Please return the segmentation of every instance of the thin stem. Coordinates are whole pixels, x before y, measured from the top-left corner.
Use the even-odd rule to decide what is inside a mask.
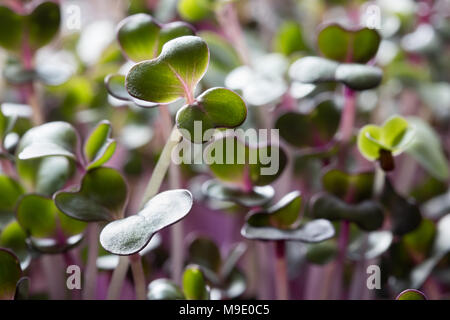
[[[338,245],[339,254],[338,258],[336,262],[336,267],[335,271],[337,276],[334,285],[331,299],[341,299],[342,293],[343,277],[345,262],[347,251],[347,247],[349,239],[350,228],[350,224],[348,220],[341,221],[341,228],[339,236]]]
[[[88,256],[85,274],[85,281],[83,295],[83,300],[90,300],[95,299],[96,290],[97,286],[97,265],[98,250],[99,246],[98,245],[99,229],[97,223],[91,223],[88,227]]]
[[[181,134],[178,129],[174,126],[170,135],[169,139],[166,143],[164,147],[157,163],[153,171],[153,173],[144,193],[141,203],[141,208],[149,200],[158,192],[167,171],[170,165],[171,161],[171,157],[172,151],[178,144],[182,138]]]
[[[351,89],[346,86],[344,88],[344,108],[341,117],[339,129],[341,142],[344,144],[347,144],[351,138],[354,126],[356,109],[355,98],[355,92]]]
[[[137,253],[130,256],[129,257],[134,283],[136,295],[136,299],[139,300],[145,300],[146,298],[146,282],[145,275],[143,269],[141,256]]]
[[[222,4],[216,11],[217,20],[223,31],[230,40],[238,53],[242,62],[247,65],[250,63],[250,59],[248,49],[244,37],[242,29],[240,25],[234,3],[230,2]]]
[[[35,83],[32,81],[25,84],[22,89],[22,94],[23,92],[25,102],[31,107],[33,112],[32,116],[32,120],[34,125],[39,125],[43,123],[43,117],[42,112],[39,101],[36,91]],[[26,39],[25,39],[22,45],[22,51],[21,55],[23,67],[27,70],[33,70],[33,52],[30,47]]]
[[[181,279],[183,268],[184,257],[183,242],[184,237],[183,236],[183,221],[179,221],[170,228],[171,244],[171,255],[172,279],[177,283],[181,283]],[[181,175],[179,166],[172,162],[171,161],[169,169],[169,189],[179,189],[181,186]],[[159,108],[161,119],[164,124],[164,128],[167,128],[164,133],[166,139],[170,139],[170,133],[167,129],[173,126],[171,114],[166,106],[164,106]]]
[[[376,164],[374,181],[373,190],[373,194],[374,198],[379,198],[381,195],[383,191],[385,182],[385,173],[378,163]]]
[[[275,247],[276,263],[275,268],[276,268],[275,272],[276,278],[275,276],[276,281],[275,285],[276,289],[276,295],[278,300],[289,300],[288,286],[287,269],[285,253],[285,240],[280,240],[275,242]]]
[[[129,265],[129,260],[127,256],[120,256],[119,258],[119,262],[117,266],[112,275],[112,276],[108,290],[107,297],[108,300],[115,300],[119,299],[123,284]]]

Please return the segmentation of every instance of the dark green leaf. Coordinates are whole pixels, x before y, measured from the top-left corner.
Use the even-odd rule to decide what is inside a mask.
[[[252,212],[250,216],[246,219],[248,224],[254,227],[262,227],[271,226],[276,228],[285,229],[291,228],[299,219],[302,199],[299,191],[293,191],[284,196],[278,203],[265,210],[260,210]]]
[[[58,4],[54,2],[43,2],[34,9],[32,13],[28,16],[27,25],[28,38],[31,46],[36,49],[45,45],[51,41],[55,36],[58,32],[61,20],[60,9]]]
[[[21,185],[15,180],[5,175],[0,175],[0,230],[13,219],[14,215],[14,210],[17,202],[19,198],[25,191]]]
[[[22,275],[22,271],[18,259],[11,252],[6,249],[0,248],[0,300],[10,300],[14,299],[16,288],[17,283]]]
[[[54,199],[56,206],[65,214],[75,219],[85,221],[110,221],[122,218],[125,205],[127,201],[127,186],[125,181],[121,174],[115,169],[103,167],[99,167],[88,171],[84,176],[79,190],[75,192],[68,192],[62,191],[55,194]]]
[[[12,221],[1,231],[0,236],[0,247],[6,248],[11,250],[16,255],[20,262],[21,267],[22,271],[26,269],[31,261],[31,256],[28,250],[26,242],[26,238],[27,236],[20,226],[17,221]]]
[[[349,30],[337,24],[332,24],[323,28],[320,32],[317,39],[319,49],[324,56],[330,59],[342,62],[348,62],[365,63],[374,57],[378,50],[381,39],[380,35],[375,29],[363,28],[355,30]]]
[[[347,220],[355,223],[362,229],[368,231],[376,230],[381,227],[384,219],[382,207],[376,201],[367,200],[354,205],[349,204],[330,194],[320,193],[322,194],[316,194],[311,200],[310,209],[311,213],[314,218],[324,218],[332,221],[341,220]]]
[[[328,192],[338,197],[342,200],[355,203],[372,198],[373,188],[374,172],[349,173],[349,174],[338,169],[332,169],[327,171],[326,171],[322,177],[322,184],[324,189]]]
[[[392,232],[396,235],[404,235],[416,229],[420,224],[422,217],[419,209],[412,199],[408,199],[403,197],[397,193],[389,179],[386,179],[384,189],[381,197],[381,201],[390,214]]]
[[[7,7],[3,6],[0,6],[0,46],[6,49],[11,50],[16,50],[21,48],[22,42],[22,35],[24,27],[23,24],[23,18],[17,14]]]
[[[61,252],[66,250],[79,242],[82,238],[82,233],[86,225],[85,223],[70,218],[57,209],[52,200],[39,195],[29,194],[22,197],[17,207],[16,213],[18,222],[22,228],[27,234],[32,245],[41,252]]]
[[[167,42],[177,37],[189,35],[194,35],[193,28],[188,24],[181,22],[175,22],[163,25],[160,25],[151,15],[140,13],[128,17],[121,21],[118,30],[118,41],[124,54],[130,59],[137,62],[153,59],[158,56],[163,45]]]
[[[169,103],[174,101],[181,97],[185,97],[188,102],[192,102],[194,98],[194,90],[196,86],[205,73],[209,62],[209,53],[207,45],[201,38],[193,36],[184,36],[169,41],[163,47],[160,55],[155,59],[138,63],[128,73],[126,79],[126,88],[130,95],[139,99],[157,103]]]
[[[245,121],[247,114],[247,109],[244,102],[241,97],[232,91],[224,88],[213,88],[206,91],[196,99],[195,103],[186,105],[177,112],[176,119],[177,125],[184,137],[195,143],[201,143],[209,140],[205,131],[215,128],[234,128],[240,125]],[[195,129],[196,125],[201,125],[201,131]],[[202,136],[197,136],[200,132]]]
[[[338,128],[340,119],[340,112],[334,102],[328,99],[321,101],[308,113],[302,113],[294,111],[289,111],[281,115],[275,122],[275,128],[280,130],[280,136],[290,144],[297,147],[316,147],[327,143],[332,139]]]
[[[206,237],[199,236],[194,238],[190,244],[188,249],[189,257],[189,262],[200,266],[208,269],[214,272],[219,272],[221,265],[222,261],[220,251],[216,244],[210,239]]]
[[[213,174],[220,180],[239,185],[245,188],[246,182],[250,181],[252,185],[260,186],[269,184],[275,180],[280,176],[286,165],[287,161],[287,156],[282,148],[274,144],[254,146],[245,144],[238,134],[226,134],[217,138],[204,149],[205,158]],[[227,148],[233,148],[233,152],[227,154]]]

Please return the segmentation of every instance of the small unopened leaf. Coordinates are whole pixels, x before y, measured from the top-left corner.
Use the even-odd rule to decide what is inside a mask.
[[[183,283],[183,291],[186,299],[191,300],[206,300],[209,296],[204,277],[202,271],[198,267],[194,266],[188,266],[184,272],[182,281]]]
[[[87,140],[84,145],[84,154],[88,163],[87,169],[95,168],[100,166],[107,162],[112,156],[115,150],[116,146],[116,141],[111,138],[111,133],[112,129],[109,121],[104,120],[98,124]]]
[[[396,298],[396,300],[428,300],[424,293],[421,292],[421,291],[414,289],[409,289],[402,291]]]

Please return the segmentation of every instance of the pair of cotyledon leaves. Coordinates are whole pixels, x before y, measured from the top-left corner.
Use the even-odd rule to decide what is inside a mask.
[[[358,148],[363,156],[367,159],[372,161],[381,160],[383,152],[388,152],[392,155],[395,156],[403,152],[407,153],[411,156],[427,170],[434,177],[441,180],[445,180],[449,177],[448,162],[442,150],[441,144],[437,135],[429,125],[418,117],[411,117],[405,118],[398,116],[392,116],[384,122],[382,126],[371,125],[367,125],[360,129],[357,141]]]
[[[87,163],[84,167],[88,170],[83,178],[80,189],[75,192],[59,192],[53,196],[58,210],[49,210],[56,213],[60,210],[72,218],[83,221],[115,221],[104,228],[101,238],[102,245],[109,251],[116,254],[132,254],[141,250],[150,240],[154,233],[184,217],[189,211],[192,204],[192,197],[187,190],[175,190],[162,193],[151,199],[138,215],[123,219],[123,211],[127,198],[127,186],[121,175],[114,169],[101,167],[113,154],[116,142],[110,137],[111,129],[109,123],[101,122],[88,138],[84,146],[84,154]],[[70,124],[63,122],[52,122],[30,129],[23,137],[19,144],[18,151],[18,158],[20,162],[28,163],[43,159],[50,159],[55,157],[77,161],[76,152],[78,141],[75,130]],[[35,202],[41,204],[47,208],[53,204],[52,200],[37,196]],[[44,219],[50,223],[56,219]]]
[[[135,15],[124,20],[118,31],[118,39],[124,53],[132,59],[141,61],[132,67],[125,78],[120,76],[110,76],[107,80],[107,86],[113,95],[120,98],[131,97],[154,105],[171,103],[180,98],[185,98],[188,104],[183,107],[178,111],[176,119],[177,125],[184,136],[195,143],[205,142],[203,134],[206,130],[221,127],[237,127],[245,120],[247,112],[245,104],[241,98],[233,92],[224,88],[213,88],[206,91],[198,97],[194,97],[194,91],[197,85],[206,72],[209,61],[209,52],[206,42],[199,37],[193,36],[193,29],[186,24],[174,23],[162,26],[158,24],[148,15]],[[201,124],[201,136],[193,134],[195,122]]]
[[[99,167],[88,171],[84,176],[79,190],[73,191],[63,191],[55,194],[54,199],[56,206],[67,215],[75,219],[83,221],[104,221],[109,222],[100,233],[100,242],[107,251],[119,255],[130,255],[141,251],[158,231],[184,218],[189,212],[193,203],[192,196],[188,190],[171,190],[160,193],[149,200],[137,214],[124,218],[123,213],[127,200],[127,185],[119,172],[111,168]]]
[[[26,48],[32,53],[38,49],[47,44],[57,35],[60,25],[61,17],[59,4],[52,2],[43,2],[38,5],[30,12],[24,15],[18,14],[6,6],[0,6],[0,46],[17,54]],[[67,80],[70,75],[68,72],[63,72],[49,68],[44,68],[40,66],[34,69],[27,69],[17,63],[7,63],[4,68],[3,74],[8,81],[14,84],[20,84],[36,80],[41,81],[46,84],[53,85],[59,84]]]
[[[251,211],[247,217],[246,222],[241,230],[241,235],[248,239],[256,240],[275,241],[282,240],[299,241],[309,243],[315,243],[324,241],[334,236],[334,229],[332,225],[328,220],[322,219],[317,219],[300,224],[299,219],[302,199],[299,191],[293,191],[285,196],[276,204],[266,209]]]
[[[330,169],[325,172],[322,177],[322,184],[324,191],[313,196],[309,207],[311,216],[315,218],[323,218],[334,221],[339,220],[346,220],[356,224],[361,229],[367,231],[373,231],[380,228],[384,220],[384,212],[389,211],[393,235],[403,235],[417,228],[421,221],[421,214],[419,209],[415,202],[398,194],[388,179],[386,179],[385,186],[379,200],[373,200],[373,194],[374,172],[347,173],[336,169]]]
[[[108,121],[101,121],[88,138],[84,144],[83,153],[84,157],[77,157],[77,150],[79,143],[78,135],[75,129],[69,123],[57,121],[44,124],[40,126],[32,128],[25,133],[19,143],[16,151],[17,155],[17,169],[22,182],[28,185],[29,189],[41,194],[50,195],[61,188],[74,173],[74,163],[77,162],[87,170],[101,166],[109,160],[115,151],[116,143],[111,137],[111,127]]]
[[[317,41],[319,50],[323,54],[324,58],[320,57],[307,57],[301,58],[292,64],[289,70],[289,74],[292,80],[304,83],[308,83],[339,82],[354,90],[365,90],[373,88],[380,84],[382,77],[382,70],[376,67],[364,64],[374,57],[378,49],[381,40],[380,36],[376,30],[365,28],[353,30],[347,29],[337,24],[332,24],[325,27],[319,32]]]
[[[70,124],[63,122],[51,122],[28,130],[23,136],[17,148],[17,169],[22,182],[28,185],[28,189],[35,193],[28,194],[20,198],[15,209],[17,222],[20,227],[18,231],[15,222],[8,225],[8,234],[2,233],[3,240],[9,242],[20,236],[20,230],[24,231],[31,246],[40,251],[51,253],[64,251],[72,247],[81,241],[85,224],[70,218],[63,214],[48,197],[63,186],[73,173],[74,162],[78,162],[87,170],[99,167],[109,160],[114,152],[117,143],[111,137],[111,128],[108,122],[102,121],[93,131],[84,144],[83,160],[77,158],[78,136],[76,131]],[[20,254],[22,263],[26,262],[26,255]],[[9,195],[12,191],[11,187],[3,190],[10,190]]]

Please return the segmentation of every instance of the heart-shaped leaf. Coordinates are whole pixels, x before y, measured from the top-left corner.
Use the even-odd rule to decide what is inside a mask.
[[[381,156],[383,151],[388,152],[393,155],[397,155],[404,151],[413,140],[415,133],[414,127],[409,124],[407,120],[399,116],[393,116],[385,121],[382,126],[371,125],[367,125],[360,129],[357,141],[358,149],[365,158],[372,161],[379,160],[382,162]]]
[[[39,48],[50,42],[57,33],[59,28],[61,19],[59,6],[56,2],[41,2],[30,14],[23,16],[18,14],[6,7],[0,5],[0,46],[10,50],[17,51],[22,48],[23,40],[34,50]]]
[[[252,207],[261,206],[269,202],[273,197],[275,192],[272,186],[253,187],[251,191],[247,192],[239,188],[232,186],[225,185],[216,180],[209,180],[203,184],[202,189],[203,193],[212,199],[216,199],[220,201],[230,201],[236,203],[245,207]]]
[[[281,115],[275,122],[275,128],[279,129],[281,137],[293,146],[300,147],[315,147],[323,145],[327,143],[332,139],[338,128],[340,119],[340,112],[333,101],[325,99],[326,100],[321,101],[308,113],[302,113],[294,111],[289,111]]]
[[[85,157],[88,162],[87,169],[91,169],[102,166],[105,163],[111,158],[116,148],[116,141],[111,138],[111,130],[112,132],[111,124],[106,120],[101,121],[90,135],[84,145],[84,153]]]
[[[103,247],[108,251],[114,254],[121,255],[130,255],[138,252],[144,248],[156,232],[177,222],[186,216],[189,212],[193,204],[192,194],[187,190],[180,189],[163,192],[150,199],[138,214],[122,219],[111,222],[105,226],[100,235],[100,241]]]
[[[325,172],[322,177],[322,184],[324,189],[329,193],[334,195],[342,200],[353,203],[357,203],[371,198],[373,193],[373,188],[374,172],[347,173],[337,169],[330,169]]]
[[[182,281],[183,285],[183,291],[185,296],[187,300],[206,300],[209,298],[209,294],[203,274],[199,267],[195,266],[188,266],[183,273],[183,277]]]
[[[428,219],[422,219],[420,225],[414,230],[408,233],[403,236],[402,240],[407,248],[413,252],[417,254],[427,254],[430,252],[433,245],[433,242],[436,236],[437,232],[434,222]]]
[[[221,127],[232,128],[239,126],[245,121],[247,114],[247,109],[243,100],[237,94],[230,90],[223,88],[213,88],[206,91],[198,97],[194,103],[185,105],[177,112],[176,119],[177,125],[184,137],[195,143],[201,143],[210,140],[205,133],[208,130]]]
[[[439,137],[430,126],[430,125],[421,119],[416,117],[409,117],[408,122],[414,129],[415,133],[413,141],[406,148],[405,152],[412,156],[419,163],[434,177],[445,182],[449,176],[449,161],[444,155]]]
[[[396,300],[428,300],[424,293],[421,292],[421,291],[414,289],[409,289],[402,291],[396,298]]]
[[[129,94],[134,97],[143,100],[156,103],[169,103],[174,101],[181,97],[185,97],[189,103],[194,102],[194,89],[207,70],[209,59],[209,53],[207,45],[201,38],[193,36],[184,36],[169,41],[164,45],[160,55],[155,59],[138,63],[128,72],[126,79],[126,88]]]
[[[340,64],[328,59],[317,57],[304,57],[299,59],[290,66],[289,73],[292,80],[304,83],[310,83],[314,84],[330,82],[339,82],[344,84],[351,89],[360,91],[377,87],[381,82],[383,74],[382,70],[377,67],[353,63],[344,63]]]
[[[151,282],[148,286],[148,293],[147,298],[150,300],[181,300],[185,299],[184,293],[182,291],[173,281],[166,279],[158,279]]]
[[[100,167],[90,170],[84,175],[79,190],[74,192],[60,191],[54,195],[54,200],[57,207],[65,214],[75,219],[83,221],[110,221],[122,218],[125,205],[127,201],[127,186],[125,181],[121,174],[115,169],[103,167]]]
[[[355,260],[367,260],[374,259],[378,257],[388,250],[393,240],[393,234],[389,231],[375,231],[370,233],[361,232],[356,238],[352,240],[348,247],[347,255],[350,259]]]
[[[58,121],[54,122],[51,122],[35,127],[27,131],[22,137],[18,147],[17,154],[19,160],[28,160],[51,156],[64,156],[72,159],[76,159],[76,149],[78,141],[77,134],[73,126],[66,122]]]
[[[299,219],[302,200],[301,195],[299,191],[293,191],[284,196],[279,202],[267,209],[263,210],[254,211],[250,213],[247,219],[248,224],[255,227],[260,227],[271,226],[276,228],[285,229],[291,228]]]
[[[15,294],[16,290],[16,286],[22,275],[22,270],[21,270],[19,261],[15,255],[6,249],[0,248],[0,300],[10,300],[14,299]]]
[[[355,223],[362,229],[368,231],[376,230],[381,227],[384,219],[382,207],[377,202],[369,200],[363,201],[357,204],[349,204],[332,195],[324,193],[318,193],[311,200],[310,208],[309,210],[314,218],[324,218],[332,221],[341,220],[347,220]]]
[[[16,211],[17,220],[21,227],[27,234],[31,245],[39,251],[51,253],[57,253],[65,251],[77,244],[82,238],[82,233],[86,225],[85,223],[73,219],[63,214],[55,205],[51,199],[35,194],[27,194],[21,198]]]
[[[14,218],[14,212],[16,204],[19,198],[25,191],[21,185],[15,180],[5,175],[0,175],[0,230]]]
[[[20,262],[21,268],[23,270],[27,269],[31,261],[31,256],[26,243],[26,239],[27,235],[20,226],[17,221],[12,221],[1,231],[0,236],[0,247],[10,249],[16,255]]]
[[[222,181],[239,185],[245,189],[246,184],[249,182],[253,185],[261,186],[269,184],[278,178],[286,166],[287,160],[286,154],[282,148],[274,144],[261,144],[258,146],[244,144],[245,140],[240,138],[239,133],[233,134],[226,133],[213,140],[205,149],[204,153],[206,161],[212,172],[218,179]]]
[[[182,22],[175,22],[162,25],[157,22],[153,17],[147,14],[140,13],[128,17],[122,20],[118,28],[118,32],[117,38],[123,52],[129,59],[138,62],[152,59],[158,56],[164,44],[173,39],[181,36],[194,35],[194,30],[189,24]]]
[[[245,224],[241,230],[241,235],[248,239],[255,240],[276,241],[280,240],[299,241],[308,243],[312,243],[324,241],[333,237],[335,233],[332,225],[328,220],[322,219],[317,219],[306,223],[295,229],[280,229],[272,227],[254,227],[249,224]]]
[[[353,30],[347,29],[337,24],[332,24],[325,27],[319,32],[317,40],[319,49],[324,56],[330,59],[343,62],[348,62],[365,63],[374,57],[378,50],[381,38],[378,32],[374,29],[364,28]]]
[[[178,11],[181,17],[186,20],[191,21],[197,21],[201,20],[205,18],[209,15],[213,13],[214,5],[215,0],[180,0],[177,5]]]

